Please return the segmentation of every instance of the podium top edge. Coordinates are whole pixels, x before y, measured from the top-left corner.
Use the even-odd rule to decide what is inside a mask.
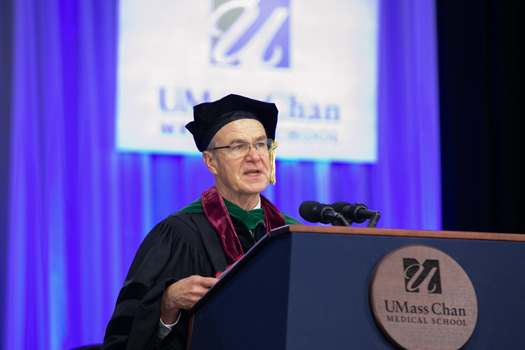
[[[330,234],[357,235],[382,236],[414,237],[421,238],[463,239],[476,240],[501,241],[506,241],[525,242],[525,234],[507,233],[474,232],[464,231],[443,231],[421,230],[391,229],[358,227],[330,226],[291,225],[288,225],[272,230],[269,234],[273,237],[289,233],[307,233]]]

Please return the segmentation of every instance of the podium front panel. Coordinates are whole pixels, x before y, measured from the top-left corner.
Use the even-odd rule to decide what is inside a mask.
[[[525,242],[493,241],[470,239],[438,238],[298,232],[293,232],[266,239],[252,254],[247,254],[246,261],[234,266],[223,281],[214,286],[212,295],[201,303],[195,313],[190,349],[352,349],[394,349],[393,345],[383,335],[375,321],[370,307],[369,288],[373,272],[380,260],[390,252],[400,247],[417,244],[433,247],[449,255],[463,268],[473,284],[478,300],[478,319],[474,333],[464,349],[525,349],[525,336],[523,329],[525,322]]]

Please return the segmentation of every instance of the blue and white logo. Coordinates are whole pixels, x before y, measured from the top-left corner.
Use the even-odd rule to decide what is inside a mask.
[[[213,6],[211,16],[211,43],[210,60],[213,65],[249,68],[290,68],[290,0],[213,0]]]

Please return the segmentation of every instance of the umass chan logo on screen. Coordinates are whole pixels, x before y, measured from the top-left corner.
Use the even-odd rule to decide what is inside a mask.
[[[210,61],[212,65],[227,67],[251,68],[255,69],[268,68],[272,69],[279,68],[290,68],[290,0],[213,0],[211,16],[211,35]]]

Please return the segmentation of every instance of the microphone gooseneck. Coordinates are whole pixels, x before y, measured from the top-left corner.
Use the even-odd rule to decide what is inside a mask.
[[[380,215],[379,211],[373,211],[368,209],[365,205],[358,203],[352,204],[345,202],[336,202],[331,205],[335,210],[343,215],[348,221],[352,222],[361,223],[366,220],[370,219],[368,227],[375,227],[379,219]]]
[[[365,205],[358,203],[351,204],[346,202],[336,202],[331,205],[323,204],[316,201],[305,201],[300,205],[299,212],[302,218],[309,222],[316,223],[331,224],[335,226],[350,226],[353,222],[360,223],[369,220],[367,227],[375,227],[380,217],[380,212],[369,210]]]

